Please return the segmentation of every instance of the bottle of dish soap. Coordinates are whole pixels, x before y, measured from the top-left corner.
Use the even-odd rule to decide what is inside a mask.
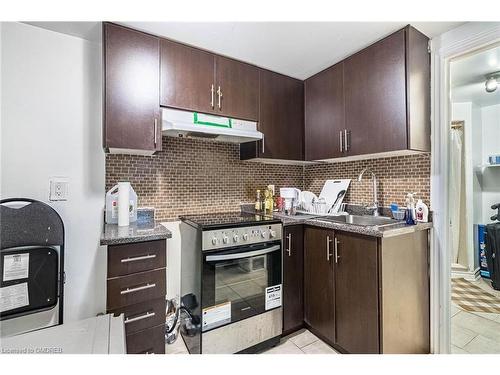
[[[417,222],[428,222],[428,215],[429,211],[427,205],[420,199],[418,199],[416,206],[416,218]]]
[[[408,193],[406,197],[406,218],[406,224],[409,225],[415,225],[416,223],[415,219],[416,219],[415,205],[415,201],[414,196],[417,193]]]

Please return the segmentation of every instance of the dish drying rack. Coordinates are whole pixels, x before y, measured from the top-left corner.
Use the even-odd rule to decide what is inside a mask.
[[[345,208],[346,204],[343,201],[351,181],[350,179],[337,179],[333,180],[326,180],[319,197],[314,194],[314,193],[306,191],[301,192],[301,198],[296,210],[297,213],[306,214],[310,214],[320,216],[336,216],[345,215]]]

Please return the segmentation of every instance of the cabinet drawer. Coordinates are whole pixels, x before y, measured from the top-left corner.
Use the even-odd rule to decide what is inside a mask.
[[[108,311],[122,307],[148,301],[159,298],[164,298],[166,293],[166,269],[161,269],[157,270],[139,273],[132,275],[107,280],[107,307]]]
[[[165,325],[163,324],[126,336],[127,354],[165,354]]]
[[[165,297],[153,300],[144,302],[134,305],[124,307],[111,311],[113,313],[117,315],[123,313],[124,315],[126,334],[130,334],[165,323],[165,312],[166,306]]]
[[[108,247],[108,278],[120,276],[166,267],[166,240],[151,241],[119,245],[113,245]]]

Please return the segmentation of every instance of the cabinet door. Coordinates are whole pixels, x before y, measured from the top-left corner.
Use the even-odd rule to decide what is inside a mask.
[[[304,280],[305,322],[315,331],[331,343],[335,343],[335,307],[334,284],[334,271],[332,251],[333,231],[325,229],[306,227],[305,232],[305,261]],[[330,255],[327,254],[330,249]]]
[[[379,340],[378,269],[377,240],[371,237],[335,231],[337,261],[336,259],[335,283],[336,333],[336,343],[350,353],[379,353]]]
[[[104,72],[105,89],[104,148],[109,149],[129,149],[149,151],[153,152],[161,149],[161,128],[159,108],[159,38],[109,23],[104,23]]]
[[[260,70],[260,106],[259,129],[264,135],[264,148],[260,147],[258,149],[261,153],[260,157],[287,160],[303,160],[304,119],[304,109],[303,82],[280,74],[265,70]]]
[[[303,295],[303,287],[304,283],[303,274],[304,270],[303,229],[303,225],[294,225],[284,227],[284,232],[283,275],[283,332],[289,332],[298,329],[303,325],[304,316]]]
[[[306,160],[317,160],[328,159],[336,157],[345,156],[341,151],[341,132],[345,129],[344,116],[343,68],[343,63],[341,62],[319,73],[305,81],[305,154]]]
[[[258,121],[259,113],[259,69],[254,66],[223,57],[217,55],[216,60],[216,80],[217,84],[216,91],[216,106],[217,112],[221,115],[237,118]]]
[[[216,94],[215,81],[215,56],[208,52],[163,39],[161,41],[161,65],[160,102],[162,106],[171,107],[194,111],[211,113],[215,112],[215,98]]]
[[[401,150],[407,148],[407,126],[405,56],[405,31],[401,30],[344,60],[345,119],[347,128],[350,132],[348,155],[356,155]]]

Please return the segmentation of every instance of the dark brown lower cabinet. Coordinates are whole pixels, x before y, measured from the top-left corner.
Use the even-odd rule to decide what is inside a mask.
[[[335,235],[336,256],[335,265],[335,297],[336,319],[336,344],[351,353],[367,354],[372,353],[379,353],[379,333],[378,272],[377,241],[375,237],[362,236],[357,234],[337,231]]]
[[[304,250],[303,225],[291,225],[284,227],[283,276],[283,331],[285,335],[294,331],[302,327],[304,319],[304,301],[303,296],[304,274]]]
[[[304,299],[305,303],[304,316],[304,321],[313,331],[331,344],[335,343],[335,301],[334,278],[334,268],[333,249],[332,245],[335,233],[331,230],[312,227],[305,227],[305,233],[304,286]]]

